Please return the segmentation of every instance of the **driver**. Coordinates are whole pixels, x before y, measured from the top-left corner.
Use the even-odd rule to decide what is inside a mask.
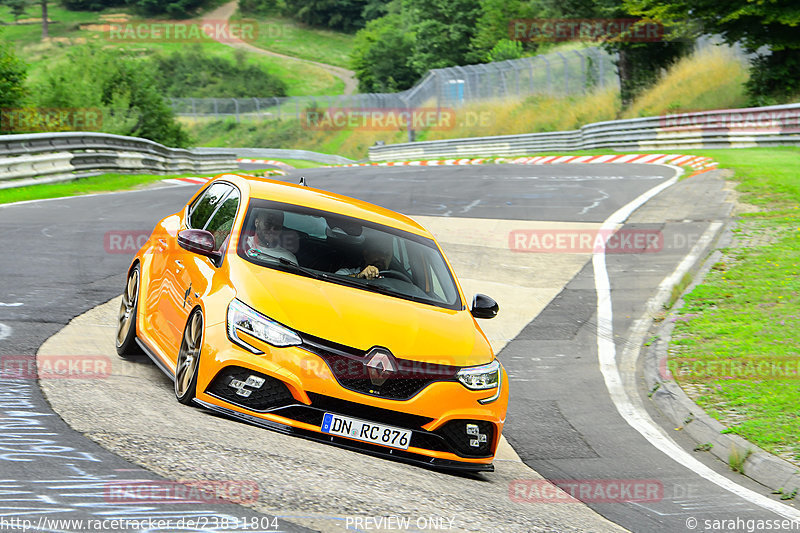
[[[255,228],[255,235],[249,236],[246,241],[246,248],[248,252],[252,251],[259,252],[278,258],[284,258],[297,265],[296,255],[282,245],[282,237],[284,217],[284,213],[279,210],[267,209],[258,209],[255,214],[254,224]]]
[[[390,238],[373,237],[367,240],[362,250],[363,260],[360,266],[349,268],[341,268],[335,274],[350,276],[363,279],[374,279],[378,277],[381,270],[389,270],[393,255],[393,244]]]

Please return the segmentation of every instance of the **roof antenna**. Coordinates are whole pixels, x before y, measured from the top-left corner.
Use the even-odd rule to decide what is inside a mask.
[[[306,187],[308,187],[308,185],[304,176],[303,176],[301,177],[300,178],[299,185]]]

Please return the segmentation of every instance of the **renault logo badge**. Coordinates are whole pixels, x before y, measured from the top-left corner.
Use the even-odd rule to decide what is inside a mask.
[[[397,371],[397,364],[393,355],[387,350],[383,348],[374,348],[367,354],[367,361],[366,365],[368,374],[372,384],[379,388],[393,373]]]

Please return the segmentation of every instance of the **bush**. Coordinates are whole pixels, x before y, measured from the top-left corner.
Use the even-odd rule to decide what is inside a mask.
[[[152,63],[144,59],[131,57],[121,50],[85,46],[71,50],[66,62],[54,66],[45,79],[35,90],[37,106],[45,108],[98,109],[102,112],[102,131],[116,134],[143,137],[169,146],[184,147],[189,141],[187,134],[174,119],[173,113],[156,86]]]
[[[100,11],[107,8],[121,6],[126,4],[125,0],[59,0],[62,6],[69,10],[76,11]]]
[[[488,54],[488,60],[491,62],[518,59],[522,57],[523,48],[521,41],[514,41],[506,39],[501,39]]]
[[[5,108],[12,108],[20,106],[24,101],[26,94],[24,84],[27,74],[27,66],[17,57],[12,49],[6,44],[0,41],[0,109]]]
[[[770,105],[792,101],[792,98],[800,94],[800,79],[797,78],[800,71],[800,49],[785,49],[783,50],[774,50],[769,54],[757,55],[751,62],[750,79],[746,85],[750,100],[750,105],[759,106]]]
[[[224,98],[259,97],[278,97],[287,95],[285,82],[254,65],[245,64],[245,54],[238,54],[236,63],[217,57],[209,56],[204,53],[202,46],[196,46],[183,53],[177,52],[170,55],[158,55],[153,58],[155,63],[156,83],[160,91],[167,97],[215,97]]]

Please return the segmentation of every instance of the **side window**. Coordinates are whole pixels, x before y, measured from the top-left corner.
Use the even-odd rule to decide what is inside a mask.
[[[213,215],[204,228],[213,234],[215,241],[215,249],[219,250],[226,239],[230,234],[239,204],[240,199],[238,190],[234,189],[223,201],[221,205]]]
[[[215,183],[209,187],[197,201],[191,209],[188,222],[189,227],[195,229],[203,229],[217,208],[219,204],[232,189],[230,185],[223,183]]]

